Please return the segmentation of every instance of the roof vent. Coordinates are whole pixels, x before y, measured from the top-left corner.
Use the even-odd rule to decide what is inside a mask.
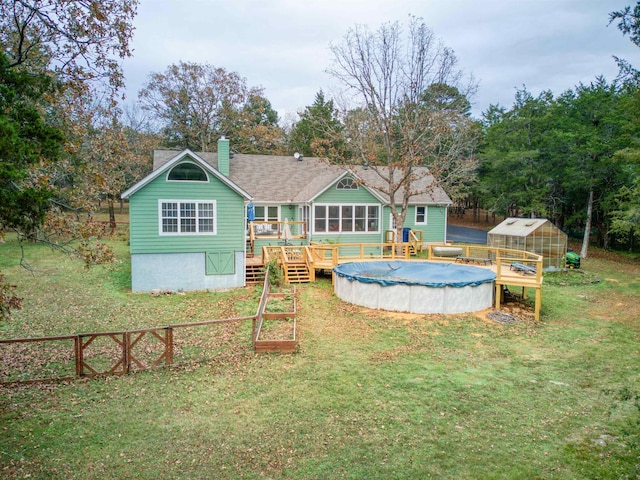
[[[294,153],[294,158],[299,161],[302,161],[303,159],[303,155],[297,152]]]

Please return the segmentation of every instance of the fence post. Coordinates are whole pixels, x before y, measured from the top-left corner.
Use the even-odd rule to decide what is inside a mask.
[[[257,320],[255,316],[252,320],[252,348],[255,352],[256,329],[256,326]]]
[[[166,363],[167,367],[171,367],[173,360],[173,345],[174,347],[173,338],[173,327],[167,327],[166,330],[166,353],[167,351],[166,359]]]
[[[75,360],[75,366],[76,378],[79,378],[81,375],[81,358],[80,338],[79,336],[75,336],[74,340]]]
[[[124,373],[126,374],[130,372],[131,364],[131,357],[130,353],[131,349],[131,336],[130,332],[124,332],[123,339],[123,344],[124,342],[123,349]]]

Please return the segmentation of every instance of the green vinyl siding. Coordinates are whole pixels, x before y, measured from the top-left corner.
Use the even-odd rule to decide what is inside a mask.
[[[411,218],[412,228],[423,231],[423,243],[432,242],[445,242],[446,214],[446,207],[442,206],[428,206],[427,211],[427,225],[413,225],[415,218],[415,210],[412,212],[413,214]]]
[[[335,233],[331,234],[317,233],[312,235],[312,241],[320,243],[333,244],[339,243],[356,244],[379,243],[383,243],[383,232],[369,233],[364,233],[358,232],[356,233]]]
[[[354,204],[379,204],[380,200],[372,194],[368,189],[361,185],[357,190],[339,190],[333,185],[315,199],[313,203]]]
[[[130,197],[130,249],[132,254],[143,253],[179,253],[244,250],[244,198],[210,174],[208,182],[166,182],[166,175],[161,175]],[[216,235],[159,235],[159,199],[183,201],[187,200],[200,201],[215,200],[216,210],[214,216]]]
[[[421,230],[423,233],[423,243],[432,242],[441,242],[445,241],[446,212],[447,207],[443,206],[428,205],[426,211],[426,224],[415,224],[416,205],[409,205],[403,228],[410,228],[413,230]],[[384,230],[391,230],[391,209],[385,206],[383,216],[383,222]]]

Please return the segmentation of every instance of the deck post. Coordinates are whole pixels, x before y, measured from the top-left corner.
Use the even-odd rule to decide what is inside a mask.
[[[534,317],[536,322],[539,321],[540,315],[541,306],[542,298],[542,290],[541,286],[537,288],[536,289],[536,293],[535,306]]]

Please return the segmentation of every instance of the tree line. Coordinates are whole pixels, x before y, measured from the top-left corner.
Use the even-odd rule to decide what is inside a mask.
[[[637,223],[628,192],[638,188],[638,117],[640,96],[637,86],[615,82],[611,83],[600,77],[587,85],[579,85],[555,97],[548,90],[535,97],[525,89],[519,90],[513,106],[509,109],[492,106],[483,116],[484,135],[479,149],[481,161],[478,182],[473,186],[471,199],[493,212],[514,216],[548,217],[561,229],[583,233],[582,257],[586,257],[590,237],[594,232],[598,243],[605,248],[615,246],[633,246]]]
[[[333,61],[327,71],[346,89],[330,99],[321,89],[293,123],[283,127],[261,88],[249,88],[237,75],[212,66],[180,63],[169,67],[163,74],[152,74],[139,96],[142,108],[160,123],[163,146],[211,150],[220,134],[230,136],[236,150],[243,153],[292,154],[323,157],[333,162],[368,166],[379,174],[394,211],[396,226],[402,229],[418,166],[426,166],[457,205],[473,206],[501,216],[549,217],[558,227],[583,238],[581,253],[586,258],[590,240],[603,247],[634,248],[640,235],[638,205],[638,150],[639,75],[626,60],[617,58],[621,76],[610,82],[598,75],[588,84],[579,84],[555,96],[550,90],[534,95],[525,88],[517,90],[511,108],[491,104],[479,120],[471,117],[471,103],[477,84],[459,68],[454,52],[440,43],[421,19],[411,17],[405,32],[399,23],[382,24],[376,31],[360,25],[349,30],[342,41],[331,46]],[[610,21],[637,44],[639,6],[610,14]]]
[[[640,75],[626,60],[617,58],[621,76],[611,82],[596,76],[591,84],[574,86],[556,97],[549,90],[535,96],[524,88],[517,92],[511,108],[491,105],[479,120],[471,116],[471,105],[478,83],[461,68],[454,52],[439,40],[421,18],[410,17],[407,25],[387,22],[375,29],[360,25],[350,28],[341,40],[330,46],[332,61],[326,70],[342,88],[329,98],[322,89],[292,122],[280,119],[261,87],[249,86],[241,74],[208,64],[181,62],[149,75],[134,105],[123,107],[121,60],[131,56],[130,44],[138,0],[75,0],[7,0],[0,3],[0,209],[0,238],[12,231],[23,241],[45,241],[59,249],[80,255],[87,263],[108,261],[112,256],[101,239],[101,227],[91,220],[97,204],[106,203],[113,224],[119,194],[149,172],[154,147],[212,151],[221,135],[231,138],[234,150],[240,153],[319,156],[331,162],[365,166],[378,174],[383,192],[389,197],[397,229],[401,231],[417,178],[427,169],[457,204],[477,205],[500,215],[546,216],[565,229],[583,234],[583,257],[593,233],[603,247],[623,246],[633,249],[639,234],[638,108]],[[640,2],[610,15],[610,21],[640,47]],[[0,277],[1,305],[15,305],[13,291]]]
[[[560,228],[582,235],[581,256],[587,257],[590,240],[594,237],[597,244],[605,248],[618,247],[633,251],[640,235],[640,149],[640,72],[624,59],[614,57],[619,67],[619,76],[610,83],[600,75],[588,84],[580,84],[556,96],[547,90],[535,96],[525,88],[518,90],[511,109],[493,105],[482,115],[483,136],[478,148],[480,160],[477,180],[471,187],[467,202],[504,215],[542,217],[550,218]],[[635,6],[612,12],[609,18],[636,46],[640,46],[640,1]]]

